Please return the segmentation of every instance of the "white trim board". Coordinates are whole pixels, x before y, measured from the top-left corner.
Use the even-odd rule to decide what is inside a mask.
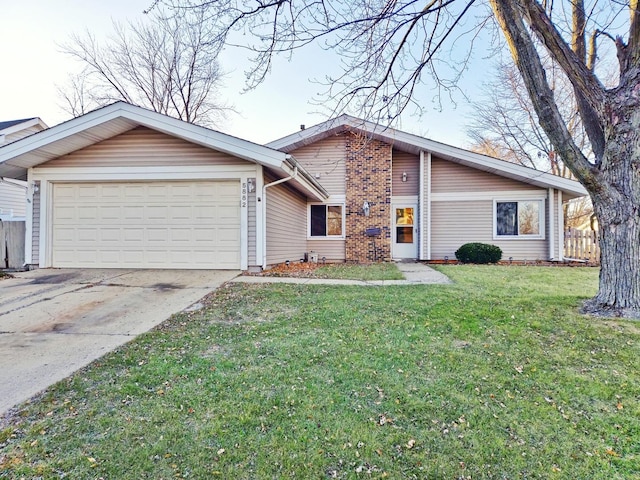
[[[440,202],[459,202],[491,200],[499,199],[520,200],[538,200],[547,198],[547,190],[527,190],[505,191],[494,191],[484,192],[457,192],[435,193],[431,193],[431,201]]]

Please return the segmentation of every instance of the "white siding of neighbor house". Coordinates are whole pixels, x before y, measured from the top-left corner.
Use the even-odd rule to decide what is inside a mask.
[[[448,256],[450,260],[455,260],[455,252],[463,243],[474,242],[490,243],[499,246],[503,252],[503,260],[511,257],[515,260],[549,260],[549,229],[548,206],[543,202],[545,222],[545,239],[494,239],[493,233],[494,199],[507,200],[510,194],[522,194],[526,196],[526,192],[535,192],[536,198],[547,195],[547,190],[537,188],[531,185],[439,159],[434,158],[432,163],[431,236],[431,259],[438,260]],[[485,194],[482,198],[474,199],[468,197],[480,194]],[[553,223],[557,232],[557,220],[554,214]],[[438,198],[439,194],[446,194],[446,199]],[[552,241],[557,242],[557,233]]]
[[[32,265],[39,265],[39,256],[40,234],[40,205],[41,197],[39,189],[37,192],[34,191],[32,202],[32,236],[31,240],[32,244]]]
[[[43,129],[38,125],[33,125],[33,126],[14,132],[5,136],[4,143],[7,144],[18,140],[26,137],[30,135],[38,132]]]
[[[337,135],[319,141],[310,145],[291,152],[295,159],[310,173],[317,179],[330,195],[344,196],[346,192],[346,184],[345,180],[346,174],[345,154],[346,150],[346,139],[344,135]]]
[[[418,155],[402,152],[394,149],[392,155],[392,196],[414,196],[419,194],[419,169],[420,159]],[[402,183],[402,173],[407,172],[407,181]]]
[[[272,265],[285,262],[286,260],[295,261],[303,258],[306,247],[307,200],[284,183],[266,189],[266,214],[266,265]],[[272,182],[276,179],[265,175],[265,184]]]
[[[13,217],[20,217],[24,219],[26,212],[26,183],[23,182],[25,186],[23,189],[23,187],[6,183],[0,183],[0,219],[10,220]]]
[[[129,167],[150,166],[194,166],[215,164],[220,165],[245,165],[246,161],[230,155],[212,150],[144,127],[139,127],[115,137],[42,164],[40,167],[108,167],[124,165]]]

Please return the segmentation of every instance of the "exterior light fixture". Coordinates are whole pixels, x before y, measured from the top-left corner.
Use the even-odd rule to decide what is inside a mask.
[[[363,204],[363,205],[362,209],[365,216],[369,216],[370,212],[370,206],[369,202],[365,200]]]
[[[255,185],[254,180],[253,178],[249,178],[248,180],[247,178],[247,185],[248,191],[249,193],[253,193],[255,190]]]
[[[408,178],[408,176],[407,172],[403,172],[401,177],[402,181],[403,182],[407,182]]]

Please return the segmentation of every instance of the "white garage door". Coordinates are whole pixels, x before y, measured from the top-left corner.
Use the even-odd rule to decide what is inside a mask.
[[[104,183],[53,184],[52,251],[52,267],[109,268],[169,268],[240,269],[240,194],[239,182],[203,181],[194,182]]]

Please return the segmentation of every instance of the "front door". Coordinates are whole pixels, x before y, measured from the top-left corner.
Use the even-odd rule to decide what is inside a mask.
[[[398,204],[393,206],[393,248],[392,255],[394,259],[417,259],[417,214],[417,206],[414,204]]]

